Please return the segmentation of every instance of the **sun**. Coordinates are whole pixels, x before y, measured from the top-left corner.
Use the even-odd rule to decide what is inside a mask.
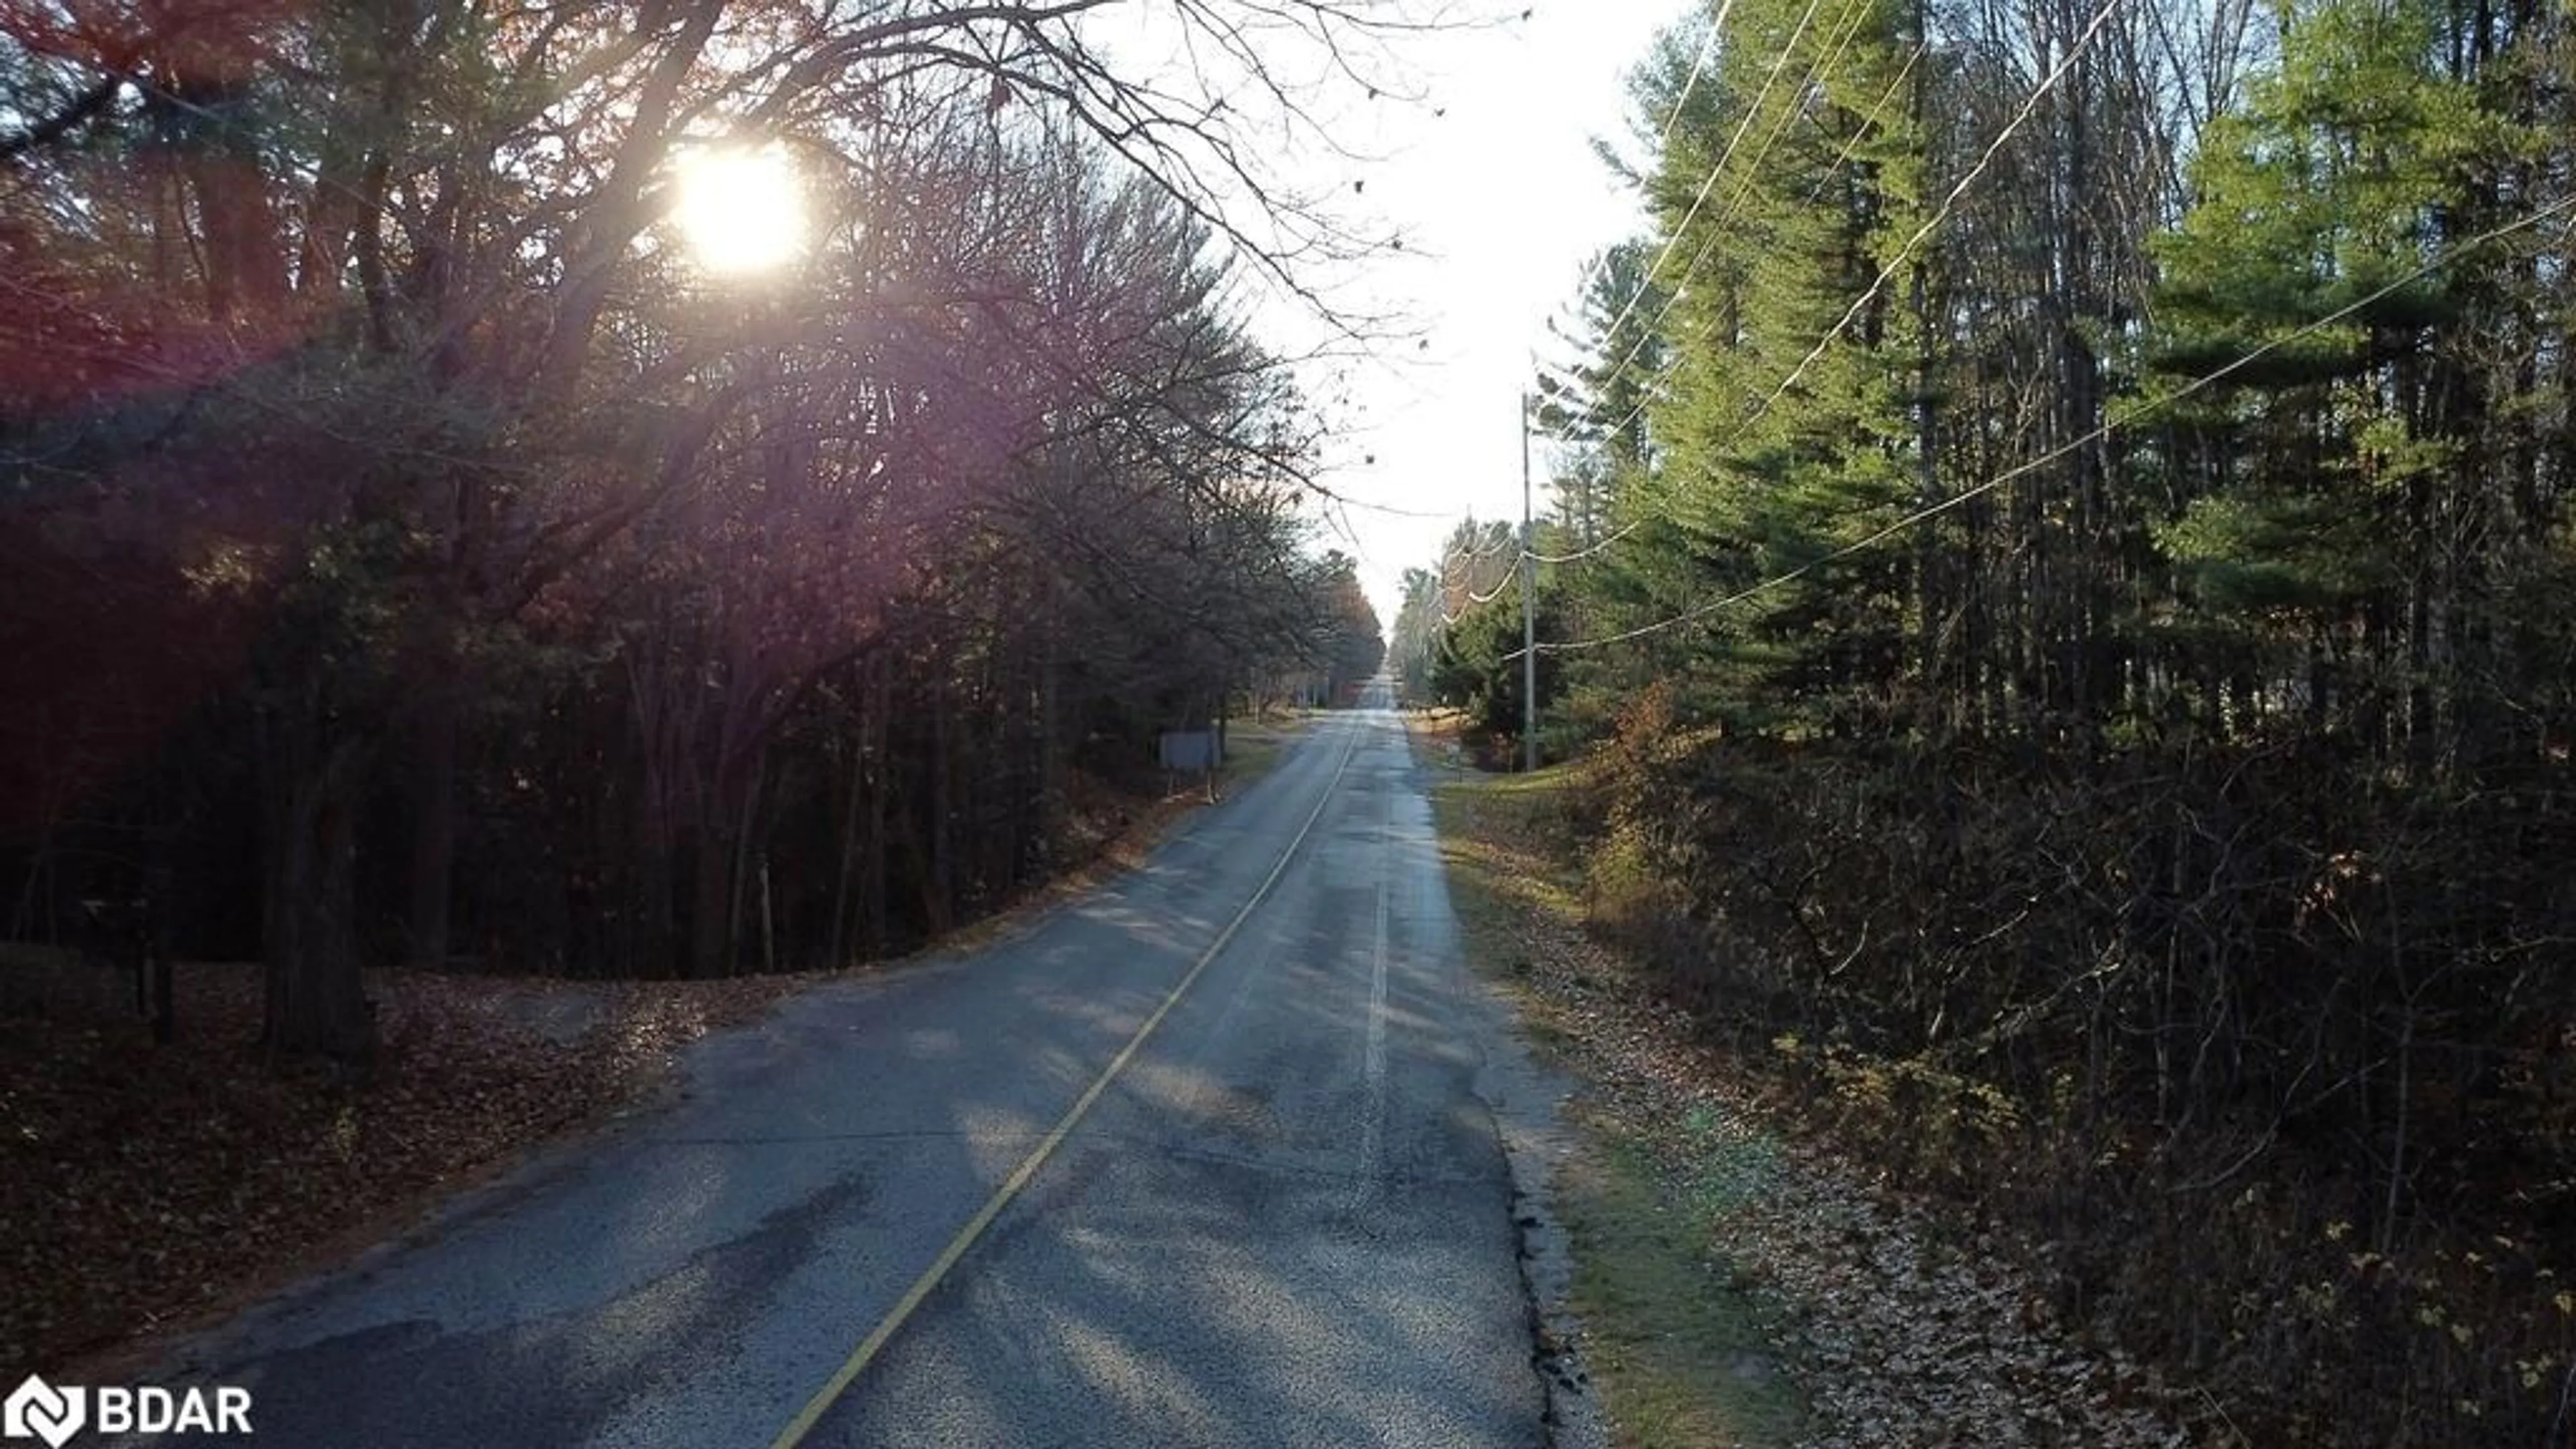
[[[778,145],[756,147],[713,147],[692,152],[679,161],[677,197],[672,218],[701,266],[724,275],[771,270],[801,254],[807,238],[802,187],[793,161]]]

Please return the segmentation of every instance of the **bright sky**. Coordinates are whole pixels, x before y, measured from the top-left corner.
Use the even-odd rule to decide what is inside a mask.
[[[1429,97],[1424,108],[1389,106],[1385,133],[1360,148],[1388,158],[1364,165],[1332,163],[1366,186],[1360,198],[1407,237],[1407,254],[1373,268],[1366,285],[1402,309],[1429,345],[1395,348],[1384,363],[1355,372],[1347,416],[1360,429],[1342,442],[1326,484],[1357,503],[1434,514],[1419,519],[1357,505],[1348,511],[1369,593],[1384,623],[1392,625],[1402,569],[1433,564],[1447,534],[1461,516],[1520,517],[1519,395],[1531,379],[1530,351],[1550,347],[1545,323],[1569,308],[1592,254],[1644,227],[1636,196],[1609,173],[1592,149],[1597,137],[1631,151],[1627,76],[1646,56],[1658,33],[1689,12],[1689,0],[1559,0],[1535,5],[1529,20],[1428,38],[1405,51]],[[1539,509],[1545,511],[1546,454],[1534,453]]]

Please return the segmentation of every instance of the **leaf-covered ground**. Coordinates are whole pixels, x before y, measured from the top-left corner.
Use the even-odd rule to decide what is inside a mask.
[[[211,1319],[391,1235],[445,1196],[503,1169],[546,1140],[600,1121],[654,1085],[682,1046],[713,1029],[747,1020],[823,973],[697,982],[580,982],[385,971],[367,975],[383,1045],[370,1080],[351,1084],[320,1068],[269,1069],[257,1048],[262,983],[255,965],[183,963],[176,968],[178,1043],[158,1048],[133,1010],[131,977],[60,951],[0,945],[0,1298],[0,1370],[54,1372]],[[1006,911],[952,935],[939,949],[954,950],[1017,926],[1134,862],[1205,800],[1196,789],[1149,801],[1101,792],[1079,803],[1060,857],[1084,861]],[[1306,722],[1292,718],[1249,728],[1220,793],[1245,789]]]
[[[17,950],[7,962],[17,1007],[0,1021],[0,1207],[8,1269],[0,1285],[0,1365],[52,1369],[128,1338],[195,1321],[398,1226],[403,1216],[559,1133],[597,1119],[648,1086],[675,1049],[716,1026],[743,1019],[801,983],[787,976],[700,983],[572,984],[385,972],[369,976],[384,1045],[370,1082],[350,1084],[319,1068],[267,1069],[257,1048],[261,983],[253,965],[184,963],[177,968],[177,1044],[158,1048],[125,1005],[129,978],[58,954]]]
[[[1583,1085],[1571,1115],[1586,1129],[1588,1169],[1570,1178],[1586,1356],[1621,1444],[1893,1449],[1893,1446],[2101,1446],[2105,1449],[2228,1443],[2233,1437],[2208,1406],[2116,1352],[2077,1342],[2047,1319],[2045,1298],[1996,1244],[1880,1189],[1866,1163],[1849,1160],[1766,1102],[1757,1073],[1704,1042],[1687,1015],[1659,1001],[1631,963],[1582,930],[1580,890],[1564,838],[1561,776],[1483,778],[1443,766],[1439,796],[1444,853],[1470,945],[1516,1003],[1531,1034]],[[1655,1277],[1647,1291],[1623,1291],[1645,1253],[1670,1256],[1674,1222],[1697,1262],[1641,1260]],[[1437,732],[1417,736],[1426,762],[1444,759]],[[1581,1263],[1587,1253],[1617,1255],[1626,1264]],[[1772,1341],[1747,1349],[1748,1325]]]

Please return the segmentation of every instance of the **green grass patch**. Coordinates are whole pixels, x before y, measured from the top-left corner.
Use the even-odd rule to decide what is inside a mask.
[[[1796,1441],[1807,1417],[1788,1365],[1779,1360],[1774,1310],[1728,1265],[1722,1251],[1726,1218],[1761,1196],[1781,1168],[1780,1144],[1768,1136],[1696,1111],[1670,1123],[1624,1124],[1587,1111],[1574,1117],[1577,1144],[1556,1178],[1555,1207],[1572,1237],[1572,1306],[1584,1324],[1584,1358],[1619,1445],[1632,1449],[1773,1449]],[[1582,767],[1568,764],[1522,776],[1442,772],[1431,796],[1453,900],[1468,957],[1517,999],[1523,1031],[1544,1059],[1577,1078],[1617,1046],[1592,1039],[1601,1024],[1560,992],[1624,989],[1617,980],[1595,980],[1581,960],[1533,960],[1579,933],[1585,913],[1582,844],[1574,835]],[[1416,735],[1417,761],[1443,763],[1438,736]]]
[[[1585,1325],[1585,1362],[1609,1412],[1616,1442],[1632,1449],[1762,1449],[1794,1443],[1804,1424],[1804,1409],[1783,1363],[1775,1356],[1772,1313],[1714,1249],[1724,1203],[1765,1170],[1733,1148],[1674,1182],[1674,1143],[1645,1141],[1595,1123],[1558,1175],[1557,1205],[1573,1241],[1573,1307]]]
[[[1237,725],[1229,728],[1225,738],[1226,754],[1220,773],[1222,788],[1228,795],[1244,790],[1271,771],[1292,743],[1303,736],[1312,723],[1312,718],[1272,718],[1256,726]]]
[[[1227,755],[1220,774],[1229,790],[1239,790],[1255,782],[1273,769],[1286,748],[1283,740],[1267,737],[1248,737],[1238,735],[1229,737]]]
[[[1442,854],[1455,887],[1463,875],[1498,907],[1543,911],[1578,921],[1584,912],[1579,881],[1560,875],[1543,874],[1529,868],[1528,851],[1506,839],[1451,834],[1448,819],[1473,809],[1443,791],[1435,796],[1435,815],[1442,819]],[[1507,955],[1519,955],[1517,940],[1505,929],[1501,943]],[[1462,919],[1485,903],[1460,899],[1458,906]]]

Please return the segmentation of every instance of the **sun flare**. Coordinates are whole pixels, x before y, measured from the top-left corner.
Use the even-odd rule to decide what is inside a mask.
[[[802,191],[795,166],[783,150],[774,145],[756,148],[728,147],[699,150],[680,161],[674,220],[699,264],[716,273],[739,274],[770,270],[800,254],[806,242],[806,221]]]

